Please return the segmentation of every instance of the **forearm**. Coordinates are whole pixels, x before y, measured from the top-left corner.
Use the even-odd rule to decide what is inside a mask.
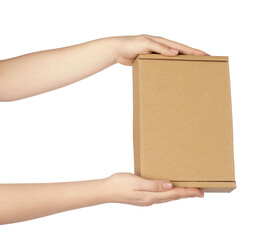
[[[87,77],[108,67],[116,62],[116,58],[118,41],[116,37],[112,37],[95,40],[81,44],[68,47],[44,51],[28,54],[14,58],[0,61],[0,101],[6,101],[15,100],[35,95],[65,86]]]
[[[105,185],[105,179],[101,179],[99,180],[81,181],[77,182],[55,183],[17,184],[0,184],[0,224],[4,224],[28,220],[65,211],[89,206],[108,202]]]

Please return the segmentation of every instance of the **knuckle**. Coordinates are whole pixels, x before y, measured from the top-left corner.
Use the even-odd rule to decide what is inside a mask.
[[[172,195],[174,196],[172,197],[177,199],[184,198],[187,196],[187,189],[185,188],[179,188],[177,189],[175,188]]]
[[[142,41],[143,41],[143,42],[146,46],[150,46],[151,42],[151,39],[145,37]]]
[[[191,196],[195,194],[196,192],[196,190],[194,190],[191,188],[186,188],[186,190],[185,191],[187,196]]]
[[[152,183],[151,188],[151,189],[153,192],[158,191],[159,188],[157,183]]]
[[[143,38],[147,38],[149,36],[146,34],[139,34],[141,35],[137,35]]]
[[[183,190],[181,194],[183,197],[187,197],[188,196],[190,192],[188,188],[183,188]]]
[[[155,180],[153,183],[153,191],[158,191],[156,192],[161,191],[162,191],[162,184],[163,184],[161,180]]]
[[[169,51],[169,47],[163,44],[159,44],[159,49],[160,47],[161,51],[165,52]]]
[[[183,193],[182,191],[181,196],[184,198],[188,198],[193,196],[194,194],[192,190],[187,188],[184,188]]]
[[[168,46],[164,45],[163,46],[163,50],[168,51],[169,53],[170,48]]]
[[[154,197],[150,196],[146,196],[144,200],[144,204],[147,206],[150,206],[154,204],[155,202],[155,201]]]
[[[137,39],[141,41],[143,41],[147,39],[147,37],[143,34],[139,35],[137,35]]]
[[[163,40],[164,38],[161,36],[155,36],[155,38]]]
[[[150,39],[145,36],[143,36],[139,35],[137,38],[138,41],[141,46],[147,50],[149,50],[151,45],[151,39]]]
[[[138,180],[133,181],[132,186],[133,184],[133,188],[137,190],[142,189],[143,185],[142,182],[137,179]]]

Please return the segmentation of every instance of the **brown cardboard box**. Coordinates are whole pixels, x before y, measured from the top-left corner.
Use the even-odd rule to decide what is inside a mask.
[[[174,187],[196,187],[201,188],[206,192],[230,192],[236,187],[234,175],[233,144],[232,116],[228,57],[180,55],[173,57],[167,57],[156,54],[138,55],[133,65],[133,90],[134,118],[133,122],[135,173],[147,179],[163,179],[172,181]]]

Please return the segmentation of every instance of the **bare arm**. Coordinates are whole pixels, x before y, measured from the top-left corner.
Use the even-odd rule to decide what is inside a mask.
[[[115,55],[116,49],[114,39],[101,39],[73,46],[62,48],[38,52],[32,53],[6,60],[0,62],[0,100],[4,101],[15,100],[35,95],[65,86],[87,77],[115,63]]]
[[[147,35],[115,37],[101,39],[69,47],[33,53],[10,59],[0,61],[0,101],[9,101],[21,99],[62,87],[87,77],[115,63],[119,63],[131,66],[138,54],[144,54],[152,52],[156,52],[168,56],[174,56],[179,53],[198,55],[207,55],[204,52],[164,38]],[[202,196],[203,193],[198,189],[172,188],[163,186],[163,181],[152,181],[146,180],[131,174],[116,174],[105,180],[95,180],[79,182],[61,183],[33,184],[0,184],[0,224],[22,221],[73,209],[89,206],[106,202],[118,202],[144,206],[191,196]]]
[[[205,53],[199,50],[191,48],[185,45],[159,37],[147,35],[134,36],[114,37],[99,39],[73,46],[27,54],[22,56],[0,61],[0,101],[9,101],[16,100],[35,95],[59,88],[83,79],[108,67],[118,62],[125,65],[131,65],[138,54],[143,54],[152,52],[157,52],[169,56],[175,56],[179,52],[184,54],[205,55]]]
[[[187,197],[203,197],[203,192],[195,188],[173,188],[170,182],[162,180],[147,180],[130,173],[119,173],[104,179],[86,181],[57,183],[14,184],[0,184],[0,224],[5,224],[28,220],[45,216],[69,210],[110,202],[130,204],[140,206],[148,206],[156,203],[160,203]]]
[[[22,184],[0,184],[0,224],[4,224],[28,220],[56,213],[97,204],[103,203],[105,200],[103,188],[103,180],[92,180],[90,181],[71,182],[59,183],[44,183]]]

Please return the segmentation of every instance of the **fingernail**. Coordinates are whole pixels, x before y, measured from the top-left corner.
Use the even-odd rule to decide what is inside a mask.
[[[171,48],[168,50],[172,53],[176,53],[177,55],[179,51],[176,49]]]
[[[163,186],[164,189],[171,189],[172,187],[172,183],[168,182],[164,182],[162,186]]]

